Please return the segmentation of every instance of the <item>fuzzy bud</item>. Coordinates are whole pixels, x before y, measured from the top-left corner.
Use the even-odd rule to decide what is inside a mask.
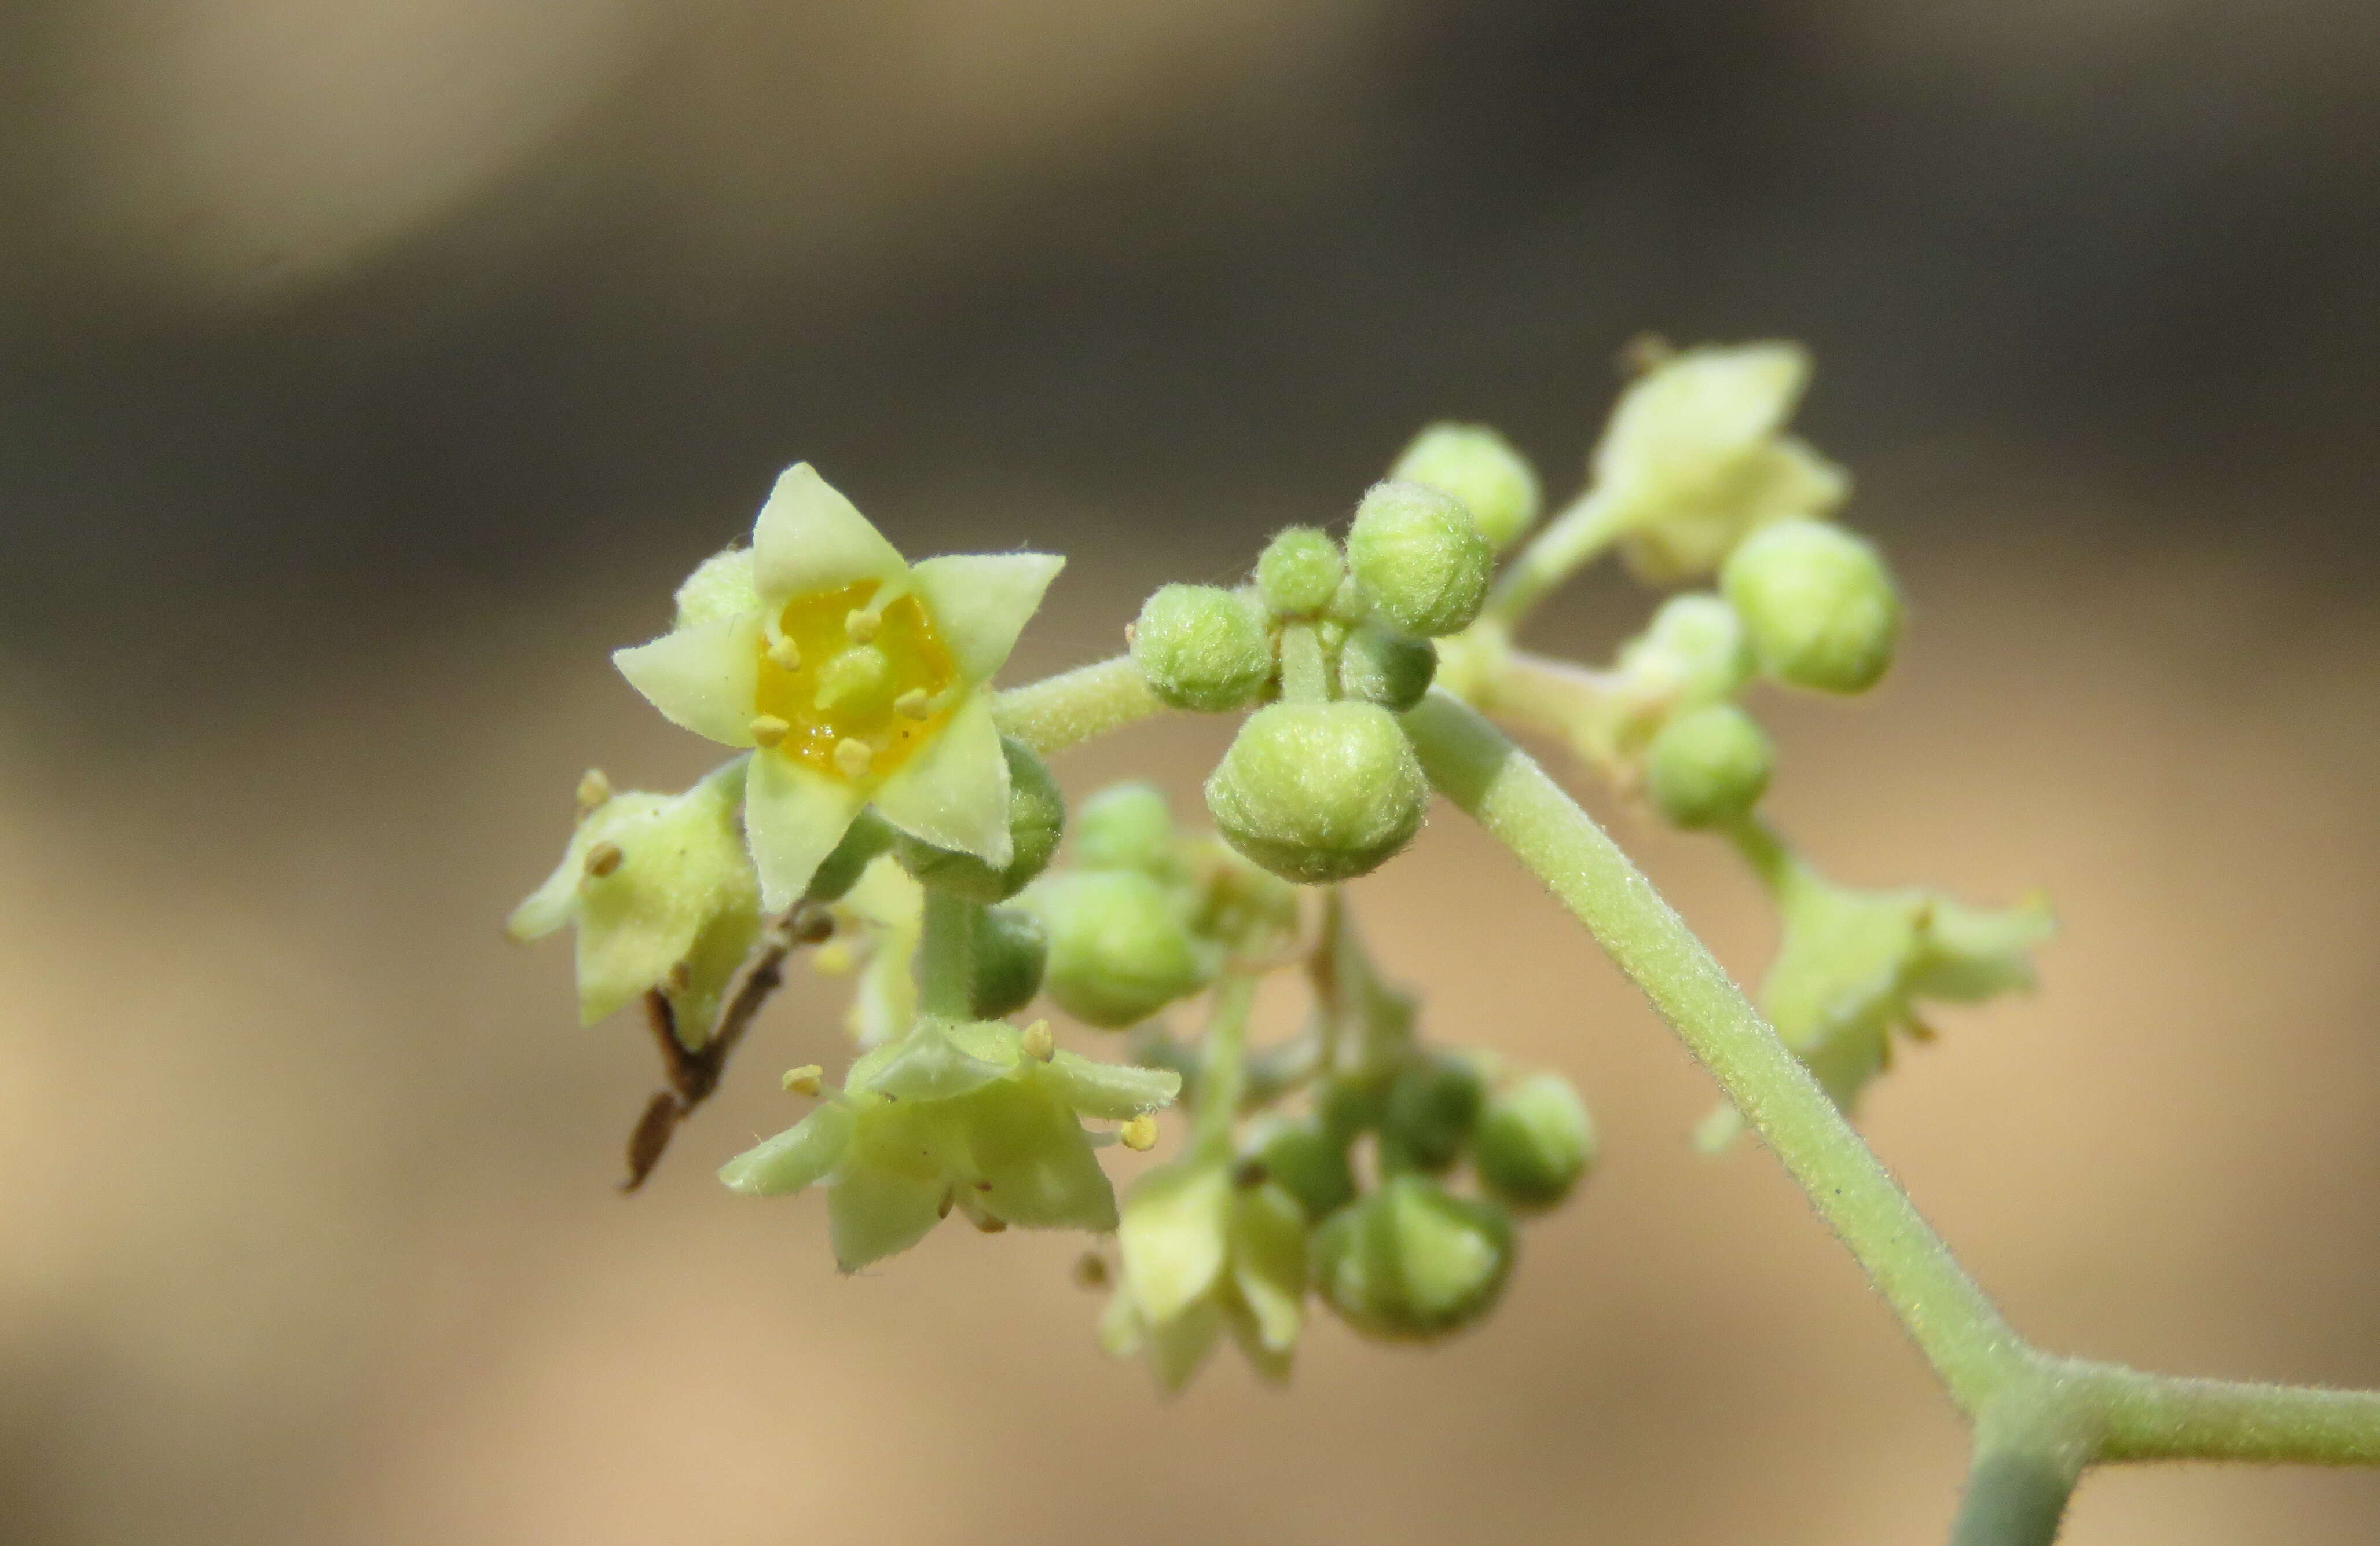
[[[1538,479],[1529,462],[1500,433],[1489,427],[1444,422],[1427,427],[1401,456],[1389,476],[1435,488],[1462,503],[1490,548],[1500,552],[1511,546],[1537,518],[1541,497]]]
[[[1159,697],[1173,706],[1206,712],[1226,712],[1254,702],[1276,669],[1271,649],[1255,609],[1240,596],[1212,586],[1167,584],[1148,597],[1133,629],[1131,654]]]
[[[1142,871],[1118,870],[1062,874],[1034,889],[1027,899],[1048,931],[1049,948],[1044,987],[1061,1007],[1089,1025],[1117,1029],[1147,1018],[1172,1002],[1201,989],[1211,974],[1203,955],[1189,932],[1175,896]]]
[[[1275,1118],[1262,1122],[1251,1132],[1245,1156],[1261,1168],[1263,1175],[1296,1200],[1310,1221],[1321,1221],[1355,1199],[1356,1187],[1344,1139],[1335,1139],[1318,1118]]]
[[[1646,781],[1648,791],[1665,819],[1678,827],[1694,830],[1720,826],[1749,812],[1765,792],[1774,768],[1774,746],[1757,723],[1737,705],[1721,701],[1673,716],[1653,740],[1647,752]]]
[[[1048,959],[1048,937],[1041,920],[1017,907],[990,907],[978,913],[974,925],[969,988],[972,1015],[979,1020],[995,1020],[1024,1007],[1039,990]]]
[[[1174,832],[1166,797],[1155,787],[1145,783],[1133,782],[1115,785],[1092,796],[1079,808],[1075,823],[1075,861],[1085,870],[1133,869],[1157,873],[1167,866],[1174,844]]]
[[[1623,646],[1619,658],[1622,671],[1633,677],[1668,684],[1681,705],[1697,706],[1731,698],[1750,677],[1755,666],[1743,623],[1725,599],[1708,592],[1689,592],[1670,597],[1657,611],[1645,631]]]
[[[1501,1293],[1514,1258],[1514,1232],[1509,1216],[1494,1204],[1454,1196],[1426,1177],[1408,1175],[1392,1178],[1367,1198],[1331,1215],[1315,1233],[1311,1252],[1315,1283],[1323,1298],[1354,1328],[1366,1335],[1392,1340],[1431,1340],[1483,1319]]]
[[[1483,1185],[1500,1199],[1517,1209],[1550,1209],[1563,1200],[1593,1164],[1597,1148],[1593,1122],[1572,1085],[1559,1075],[1542,1071],[1527,1077],[1488,1100],[1475,1137],[1474,1165]]]
[[[1339,685],[1343,697],[1379,704],[1395,713],[1417,705],[1429,688],[1438,668],[1438,655],[1434,644],[1366,625],[1352,631],[1342,644],[1339,660]]]
[[[1008,865],[996,870],[975,856],[935,847],[904,833],[897,837],[892,849],[904,869],[927,887],[987,905],[1003,901],[1018,893],[1045,869],[1061,842],[1065,816],[1063,798],[1052,773],[1038,754],[1014,737],[1002,737],[1002,748],[1011,781],[1009,824],[1013,858]]]
[[[1451,495],[1419,483],[1391,481],[1373,486],[1360,502],[1346,545],[1351,571],[1374,616],[1396,630],[1422,639],[1456,633],[1471,622],[1484,602],[1493,561],[1491,550],[1463,505]]]
[[[1394,716],[1375,703],[1337,701],[1269,705],[1246,720],[1205,787],[1208,809],[1224,838],[1238,851],[1283,878],[1307,884],[1342,881],[1367,873],[1405,846],[1421,826],[1429,790],[1417,759]]]
[[[1400,1071],[1390,1087],[1380,1132],[1384,1149],[1419,1170],[1434,1173],[1448,1169],[1463,1152],[1479,1119],[1485,1090],[1477,1071],[1464,1059],[1439,1055],[1412,1065]]]
[[[1277,534],[1263,551],[1257,566],[1257,586],[1264,602],[1276,615],[1305,617],[1322,612],[1330,603],[1345,575],[1345,564],[1337,543],[1318,528],[1291,528]]]
[[[1816,520],[1794,519],[1775,523],[1746,539],[1729,558],[1721,574],[1724,591],[1745,625],[1763,672],[1781,682],[1812,689],[1844,694],[1863,692],[1881,678],[1892,661],[1900,626],[1900,603],[1889,575],[1873,545],[1838,527]]]

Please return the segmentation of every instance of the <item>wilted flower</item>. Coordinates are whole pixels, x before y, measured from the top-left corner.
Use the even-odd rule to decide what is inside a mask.
[[[677,626],[665,637],[613,656],[625,677],[673,722],[727,746],[754,748],[744,820],[768,907],[789,907],[865,805],[919,840],[1002,867],[1010,861],[1009,774],[983,684],[998,670],[1064,560],[1041,554],[939,556],[911,566],[853,505],[804,462],[783,474],[756,522],[752,548],[711,559],[680,590]]]

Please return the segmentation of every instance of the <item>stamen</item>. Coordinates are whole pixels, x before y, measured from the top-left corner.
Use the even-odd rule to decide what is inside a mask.
[[[787,1091],[809,1097],[816,1097],[821,1093],[823,1067],[817,1065],[807,1065],[788,1070],[782,1077],[783,1088]]]
[[[864,645],[872,642],[878,634],[880,624],[880,616],[872,610],[862,608],[847,612],[844,621],[844,632],[853,642]]]
[[[593,845],[587,852],[584,862],[586,873],[594,878],[605,878],[615,872],[625,860],[625,852],[617,843],[604,841]]]
[[[1154,1147],[1158,1137],[1158,1128],[1155,1117],[1147,1113],[1128,1120],[1118,1130],[1119,1140],[1126,1147],[1135,1151],[1146,1152]]]
[[[867,743],[852,737],[845,737],[835,744],[832,755],[836,766],[847,779],[856,780],[867,775],[873,760],[873,750]]]
[[[1008,1229],[1009,1223],[1003,1219],[987,1215],[972,1219],[976,1228],[981,1233],[988,1235],[994,1235],[1004,1232]]]
[[[796,643],[790,637],[781,637],[771,642],[767,651],[768,658],[782,670],[788,672],[798,671],[802,658]]]
[[[780,716],[762,714],[755,717],[749,722],[748,731],[757,745],[765,748],[773,748],[781,744],[789,734],[792,727],[789,722]]]
[[[836,940],[820,946],[811,956],[813,970],[829,975],[844,975],[853,970],[856,964],[856,955],[851,945],[846,942]]]
[[[605,774],[599,769],[589,769],[583,775],[577,785],[575,796],[577,816],[582,821],[612,797],[612,787]]]
[[[922,688],[911,688],[895,699],[894,707],[899,713],[910,719],[923,721],[931,715],[933,704],[932,696]]]
[[[1026,1028],[1021,1038],[1021,1049],[1026,1056],[1047,1063],[1053,1058],[1055,1050],[1054,1037],[1047,1019],[1038,1019]]]

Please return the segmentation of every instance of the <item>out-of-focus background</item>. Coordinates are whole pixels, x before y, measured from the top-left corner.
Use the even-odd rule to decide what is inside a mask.
[[[1909,1541],[1944,1528],[1963,1460],[1961,1432],[1915,1357],[1765,1154],[1697,1161],[1685,1136],[1713,1094],[1627,987],[1501,855],[1445,814],[1360,902],[1441,1033],[1565,1069],[1604,1122],[1609,1163],[1580,1201],[1529,1232],[1509,1302],[1489,1325],[1426,1356],[1366,1346],[1326,1321],[1283,1394],[1223,1357],[1178,1402],[1097,1352],[1069,1239],[942,1231],[912,1256],[839,1280],[815,1200],[741,1204],[708,1179],[717,1160],[793,1115],[774,1072],[834,1055],[835,996],[805,977],[640,1199],[612,1195],[622,1138],[655,1076],[639,1029],[575,1030],[565,946],[511,951],[496,921],[559,852],[579,770],[667,788],[708,762],[611,675],[603,652],[657,631],[682,570],[744,528],[777,469],[810,457],[912,551],[1037,543],[1075,554],[1016,673],[1105,654],[1150,585],[1236,574],[1276,524],[1339,518],[1420,421],[1449,414],[1502,424],[1568,492],[1631,334],[1808,339],[1822,367],[1803,426],[1862,480],[1849,517],[1889,546],[1917,609],[1896,678],[1855,707],[1768,700],[1787,753],[1773,808],[1844,879],[1940,882],[1985,901],[2047,885],[2066,920],[2039,997],[1958,1016],[1873,1096],[1869,1131],[2020,1325],[2056,1347],[2224,1375],[2380,1383],[2380,822],[2368,770],[2380,745],[2379,445],[2380,11],[2361,0],[1803,1],[887,0],[867,6],[651,0],[23,0],[0,10],[0,1531],[13,1542],[940,1542]],[[2380,1527],[2380,1476],[2184,1470],[2095,1478],[2077,1503],[2075,1542],[2367,1541]],[[1772,942],[1740,874],[1588,790],[1740,975],[1756,977]],[[1070,786],[1155,768],[1188,800],[1225,731],[1210,724],[1143,729],[1068,759]],[[1645,599],[1603,578],[1548,609],[1544,641],[1600,648],[1637,625]]]

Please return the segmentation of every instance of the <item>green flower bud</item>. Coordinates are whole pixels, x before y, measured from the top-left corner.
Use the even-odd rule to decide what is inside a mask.
[[[1296,1200],[1309,1220],[1321,1221],[1355,1199],[1356,1186],[1345,1142],[1334,1138],[1318,1118],[1272,1117],[1253,1126],[1244,1150],[1245,1156],[1262,1175]]]
[[[971,1011],[978,1020],[995,1020],[1024,1007],[1040,989],[1048,956],[1048,936],[1039,919],[1017,907],[988,907],[977,916],[973,934],[970,984]]]
[[[1461,502],[1439,491],[1416,482],[1389,481],[1373,486],[1360,502],[1347,542],[1350,568],[1373,615],[1396,630],[1423,639],[1455,633],[1472,622],[1485,599],[1493,561],[1492,551]]]
[[[1330,604],[1346,573],[1344,563],[1337,543],[1318,528],[1289,528],[1275,536],[1261,554],[1257,567],[1257,586],[1265,603],[1277,615],[1301,617],[1319,613]]]
[[[1494,1204],[1454,1196],[1423,1176],[1408,1175],[1392,1178],[1370,1196],[1331,1216],[1315,1233],[1311,1258],[1316,1285],[1325,1301],[1359,1333],[1384,1339],[1429,1340],[1452,1333],[1484,1317],[1501,1293],[1514,1257],[1514,1232],[1509,1216]]]
[[[876,858],[891,849],[899,834],[871,810],[863,810],[846,831],[844,837],[814,873],[804,893],[808,900],[825,902],[839,901],[849,893]]]
[[[1134,782],[1116,785],[1091,796],[1077,810],[1075,824],[1075,862],[1086,870],[1135,869],[1159,874],[1170,866],[1175,834],[1166,797],[1150,784]]]
[[[1248,603],[1233,593],[1210,586],[1167,584],[1145,602],[1133,630],[1131,654],[1159,697],[1173,706],[1207,712],[1225,712],[1253,703],[1275,671],[1274,658],[1261,621]]]
[[[1901,623],[1899,597],[1883,562],[1872,545],[1836,526],[1816,520],[1794,519],[1775,523],[1746,539],[1729,558],[1722,572],[1722,589],[1745,625],[1763,671],[1779,681],[1815,690],[1847,694],[1864,691],[1879,679],[1891,663]]]
[[[1678,827],[1695,830],[1722,825],[1749,812],[1764,793],[1773,772],[1775,752],[1768,736],[1749,714],[1733,703],[1719,702],[1675,715],[1654,738],[1647,753],[1647,790],[1665,818]]]
[[[1364,1132],[1377,1129],[1384,1120],[1390,1078],[1376,1074],[1365,1076],[1334,1075],[1322,1088],[1316,1101],[1317,1114],[1325,1129],[1339,1144],[1348,1144]]]
[[[928,887],[987,905],[1003,901],[1016,895],[1046,868],[1060,844],[1066,815],[1062,795],[1046,763],[1023,742],[1003,736],[1001,743],[1011,782],[1009,822],[1013,858],[1007,866],[995,870],[975,856],[935,847],[904,833],[897,837],[894,851],[901,864],[917,881]]]
[[[1044,985],[1052,999],[1070,1015],[1098,1028],[1119,1029],[1143,1020],[1175,1000],[1200,990],[1211,975],[1210,961],[1188,931],[1178,900],[1154,879],[1137,870],[1099,870],[1056,875],[1028,894],[1027,901],[1049,932],[1049,952]]]
[[[1342,697],[1378,703],[1396,713],[1417,705],[1429,688],[1438,667],[1437,649],[1428,640],[1413,639],[1367,625],[1355,629],[1346,638],[1339,658],[1339,688]]]
[[[1474,1164],[1481,1182],[1493,1195],[1513,1208],[1527,1210],[1550,1208],[1563,1200],[1594,1163],[1597,1145],[1592,1121],[1572,1085],[1559,1075],[1544,1071],[1528,1077],[1491,1098],[1484,1110],[1475,1139]]]
[[[1623,674],[1650,688],[1661,688],[1679,706],[1697,706],[1731,698],[1749,679],[1755,666],[1742,620],[1723,598],[1706,591],[1674,595],[1660,606],[1644,632],[1622,647],[1618,661]]]
[[[1443,422],[1427,426],[1401,456],[1389,476],[1438,489],[1463,505],[1490,548],[1505,550],[1536,521],[1540,506],[1540,483],[1530,463],[1499,432],[1488,427]]]
[[[1271,704],[1247,718],[1205,787],[1208,809],[1224,838],[1242,853],[1285,879],[1308,884],[1342,881],[1367,873],[1405,846],[1421,826],[1428,792],[1420,765],[1394,716],[1375,703],[1336,702]]]
[[[1400,1071],[1390,1087],[1380,1131],[1384,1150],[1415,1168],[1434,1174],[1449,1168],[1461,1155],[1477,1124],[1484,1101],[1484,1085],[1476,1069],[1460,1057],[1436,1056],[1412,1064]]]

